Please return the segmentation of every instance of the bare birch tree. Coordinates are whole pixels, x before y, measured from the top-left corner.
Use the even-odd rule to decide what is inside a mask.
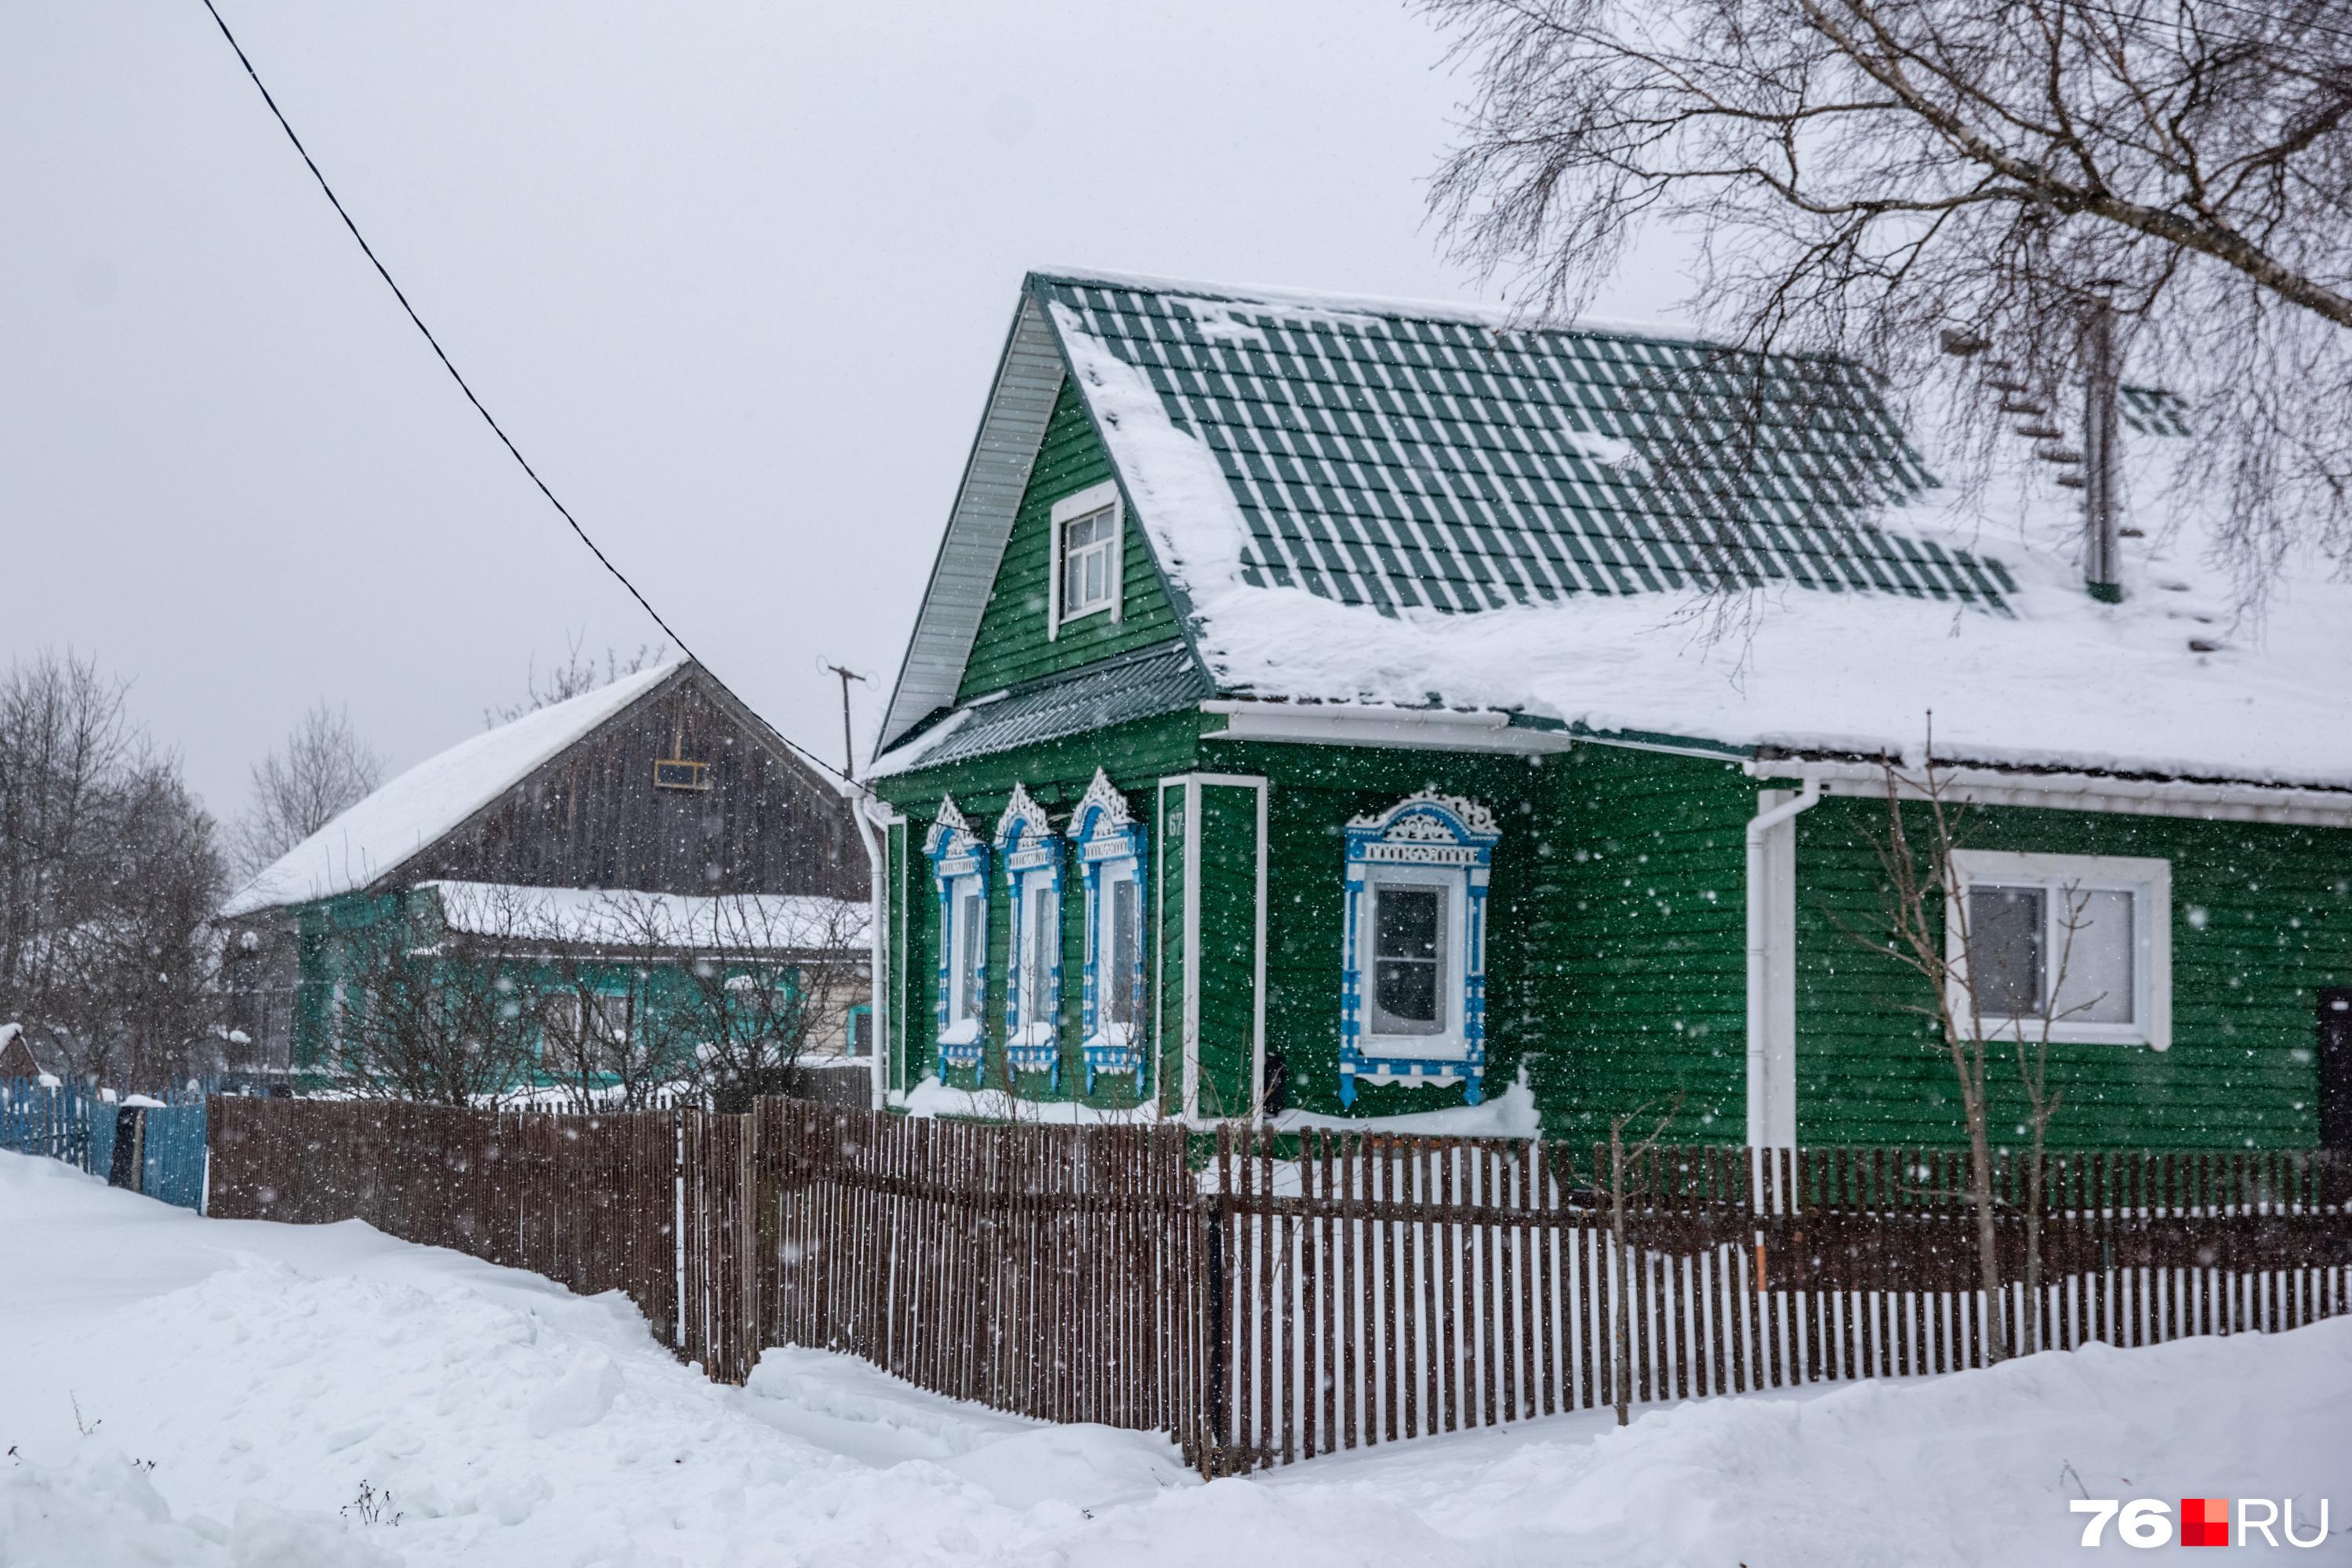
[[[2002,1200],[1995,1179],[1990,1063],[2004,1044],[2012,1050],[2029,1141],[2025,1200],[2027,1318],[2021,1328],[2028,1349],[2039,1343],[2044,1157],[2049,1129],[2064,1098],[2049,1088],[2048,1056],[2056,1025],[2097,1005],[2101,996],[2066,1002],[2076,937],[2088,924],[2089,898],[2076,886],[2059,889],[2059,952],[2045,992],[2041,974],[2032,976],[2032,997],[2022,997],[2026,978],[2006,973],[1976,929],[1976,913],[1957,866],[1967,808],[1948,773],[1933,760],[1931,738],[1927,761],[1914,773],[1887,758],[1883,764],[1887,813],[1885,837],[1874,839],[1885,888],[1883,928],[1848,932],[1874,952],[1890,956],[1922,983],[1929,1000],[1907,1005],[1932,1021],[1953,1070],[1969,1151],[1966,1194],[1975,1226],[1990,1360],[2000,1361],[2011,1353],[2002,1311],[1998,1234]],[[1906,817],[1906,804],[1913,807],[1923,839]]]
[[[2129,374],[2187,396],[2199,431],[2183,479],[2207,489],[2250,592],[2302,540],[2352,553],[2352,18],[2336,0],[1428,0],[1473,80],[1467,120],[1433,186],[1433,207],[1462,257],[1515,279],[1536,312],[1582,310],[1648,226],[1664,226],[1696,243],[1693,303],[1711,328],[1744,350],[1823,350],[1853,357],[1906,390],[1941,388],[1985,470],[2003,413],[1939,347],[1989,344],[2045,388],[2081,383],[2094,302],[2112,302]]]
[[[236,821],[232,847],[238,874],[249,879],[373,791],[382,783],[383,762],[352,727],[347,710],[330,710],[322,700],[313,705],[282,744],[252,767],[252,795],[247,809]]]

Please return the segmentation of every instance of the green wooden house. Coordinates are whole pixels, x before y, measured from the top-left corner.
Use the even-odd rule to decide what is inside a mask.
[[[2120,580],[2086,592],[2080,459],[2056,405],[2030,416],[1980,494],[1938,481],[1937,430],[1904,418],[1869,375],[1836,360],[1745,355],[1669,332],[1528,326],[1483,312],[1088,275],[1026,279],[885,722],[873,775],[887,845],[881,942],[888,1093],[917,1110],[1047,1117],[1399,1118],[1401,1126],[1590,1135],[1634,1108],[1674,1106],[1675,1137],[1767,1144],[1950,1141],[1961,1128],[1927,983],[1888,952],[1890,813],[1919,831],[1926,745],[1963,814],[1955,868],[1976,920],[1997,1032],[2047,1032],[2063,1144],[2302,1145],[2352,1136],[2352,1070],[2322,1020],[2352,1004],[2352,588],[2291,566],[2259,625],[2238,616],[2205,520],[2167,481],[2195,440],[2175,399],[2124,389]],[[2000,1116],[2016,1113],[2014,1078],[1996,1064]]]
[[[682,966],[722,962],[758,972],[855,962],[855,974],[827,973],[826,1016],[806,1032],[811,1054],[860,1054],[866,1045],[869,863],[849,802],[716,679],[691,661],[647,668],[485,731],[391,780],[260,872],[225,905],[226,978],[236,1026],[229,1068],[244,1077],[331,1079],[362,1035],[367,992],[390,984],[389,970],[449,994],[499,992],[517,1016],[512,1035],[484,1019],[510,1055],[544,1065],[565,1041],[576,1066],[658,1037],[656,1014],[696,1005]]]

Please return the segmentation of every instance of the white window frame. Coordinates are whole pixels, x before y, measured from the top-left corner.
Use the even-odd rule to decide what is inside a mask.
[[[951,797],[944,796],[923,842],[938,896],[940,949],[936,969],[935,1036],[940,1081],[947,1083],[950,1072],[961,1067],[974,1071],[976,1087],[983,1076],[989,925],[989,845],[975,835]],[[975,946],[965,940],[976,920],[979,940]],[[976,895],[976,911],[966,913],[970,895]],[[968,969],[963,963],[968,951],[975,961]]]
[[[1099,990],[1095,1033],[1109,1045],[1123,1047],[1134,1046],[1141,1037],[1146,992],[1142,981],[1145,900],[1139,861],[1133,856],[1105,862],[1092,891],[1097,906],[1089,924],[1097,947],[1090,958]],[[1135,916],[1130,946],[1123,952],[1114,941],[1115,924],[1111,917],[1118,885],[1133,889]],[[1134,994],[1134,1017],[1123,1023],[1111,1016],[1119,975],[1123,973]]]
[[[1079,1025],[1087,1089],[1091,1094],[1100,1074],[1131,1075],[1139,1097],[1144,1092],[1149,1078],[1145,1040],[1150,993],[1144,977],[1148,911],[1145,894],[1146,830],[1134,820],[1129,803],[1099,766],[1073,812],[1066,830],[1083,879],[1084,958]],[[1111,911],[1115,887],[1134,887],[1136,921],[1131,950],[1113,952]],[[1135,989],[1136,1016],[1128,1026],[1110,1021],[1111,998],[1122,973]]]
[[[1008,957],[1004,1019],[1007,1067],[1013,1074],[1045,1072],[1057,1092],[1061,1082],[1060,1021],[1064,847],[1043,807],[1016,782],[997,826],[992,847],[1003,867],[1009,902]],[[1042,889],[1050,895],[1050,928],[1036,917],[1035,894]],[[1042,995],[1034,982],[1042,957],[1045,982]]]
[[[1462,1054],[1468,1052],[1464,1025],[1465,970],[1468,959],[1466,885],[1461,871],[1449,868],[1380,865],[1368,868],[1362,962],[1364,1035],[1380,1056]],[[1441,939],[1437,994],[1441,1009],[1438,1029],[1425,1032],[1383,1032],[1377,1027],[1378,905],[1383,887],[1435,887],[1444,893],[1445,927]]]
[[[2063,1017],[2050,1022],[2048,1038],[2055,1043],[2144,1045],[2160,1052],[2171,1045],[2171,912],[2169,861],[2164,858],[2069,855],[1985,850],[1953,850],[1953,907],[1946,910],[1946,955],[1949,978],[1948,1000],[1960,1026],[1967,1027],[1971,1015],[1967,963],[1959,910],[1970,889],[1979,886],[2041,888],[2044,892],[2045,1009],[2065,938],[2062,900],[2084,891],[2122,891],[2133,895],[2133,1021],[2120,1025]],[[2021,1030],[2029,1042],[2042,1037],[2042,1016],[1986,1016],[1981,1020],[1988,1037],[2012,1038]]]
[[[987,879],[984,874],[973,873],[946,879],[949,952],[946,1029],[941,1033],[942,1041],[959,1046],[979,1041],[986,1010],[985,984],[988,910]],[[969,940],[975,919],[979,927],[977,944]],[[977,961],[967,968],[967,957]]]
[[[1015,875],[1019,933],[1019,984],[1015,990],[1017,1016],[1010,1021],[1009,1037],[1015,1045],[1028,1047],[1049,1043],[1057,1028],[1062,910],[1059,879],[1051,870],[1034,869]],[[1037,915],[1042,897],[1051,914],[1043,921]]]
[[[1116,481],[1104,481],[1055,502],[1050,511],[1049,640],[1056,638],[1064,624],[1107,612],[1114,625],[1123,618],[1124,502]],[[1068,523],[1108,509],[1112,525],[1108,548],[1108,598],[1105,603],[1076,611],[1066,611],[1063,590],[1066,570],[1064,542]]]

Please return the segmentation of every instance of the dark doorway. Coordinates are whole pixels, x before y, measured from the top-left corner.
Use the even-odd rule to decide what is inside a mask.
[[[2352,1152],[2352,987],[2320,990],[2318,1027],[2319,1133],[2322,1147]]]

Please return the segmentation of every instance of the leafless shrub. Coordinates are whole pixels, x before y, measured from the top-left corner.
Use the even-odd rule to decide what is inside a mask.
[[[515,889],[488,889],[461,933],[432,931],[406,900],[385,906],[374,922],[340,932],[340,970],[327,1022],[325,1059],[336,1089],[359,1097],[461,1106],[497,1106],[526,1091],[538,1047],[540,1022],[534,971],[537,947],[529,904]]]
[[[1429,0],[1473,75],[1475,95],[1462,137],[1433,185],[1433,208],[1463,257],[1523,281],[1539,311],[1582,310],[1646,226],[1663,223],[1696,239],[1696,304],[1707,324],[1740,349],[1832,351],[1885,374],[1898,389],[1948,398],[1980,479],[2004,426],[1967,363],[1938,349],[1989,346],[2042,395],[2082,383],[2092,302],[2113,300],[2129,378],[2166,385],[2189,399],[2198,433],[2182,479],[2204,489],[2250,595],[2298,542],[2352,552],[2352,28],[2340,0],[2277,0],[2262,6],[2199,0]]]

